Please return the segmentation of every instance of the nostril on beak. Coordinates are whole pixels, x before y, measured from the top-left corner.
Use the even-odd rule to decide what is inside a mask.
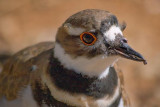
[[[123,38],[122,41],[123,43],[127,43],[129,41],[125,38]]]

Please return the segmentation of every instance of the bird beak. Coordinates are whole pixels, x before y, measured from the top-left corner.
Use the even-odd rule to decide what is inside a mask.
[[[119,42],[119,47],[118,45],[111,49],[115,49],[114,50],[116,53],[117,54],[125,58],[136,61],[143,62],[145,64],[147,64],[147,62],[140,53],[137,52],[129,46],[126,40],[127,39],[123,39],[123,40]]]

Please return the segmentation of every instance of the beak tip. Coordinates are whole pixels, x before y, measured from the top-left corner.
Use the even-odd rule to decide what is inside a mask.
[[[145,61],[144,59],[143,64],[146,65],[147,63],[146,59]]]

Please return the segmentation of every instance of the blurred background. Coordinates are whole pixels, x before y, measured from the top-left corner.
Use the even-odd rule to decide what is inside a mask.
[[[132,107],[160,107],[160,0],[77,0],[17,0],[0,0],[0,54],[13,54],[18,51],[30,45],[35,44],[42,41],[54,41],[55,35],[58,27],[72,14],[84,9],[94,8],[107,10],[111,12],[117,16],[120,22],[126,21],[127,27],[124,33],[128,40],[130,45],[136,50],[140,52],[147,60],[148,64],[144,66],[142,63],[135,62],[124,59],[120,59],[118,64],[124,74],[125,82],[125,86],[131,101]]]

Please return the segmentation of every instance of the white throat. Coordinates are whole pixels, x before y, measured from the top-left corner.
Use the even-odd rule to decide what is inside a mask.
[[[107,76],[109,72],[109,67],[112,66],[113,66],[113,64],[117,61],[118,57],[117,56],[111,57],[105,57],[101,55],[102,56],[99,56],[89,59],[85,57],[81,56],[77,58],[73,59],[69,54],[66,54],[64,50],[59,43],[55,43],[54,53],[54,57],[58,59],[65,68],[75,70],[75,72],[80,73],[83,75],[88,75],[90,77],[96,76],[97,77],[100,79],[101,79]]]

